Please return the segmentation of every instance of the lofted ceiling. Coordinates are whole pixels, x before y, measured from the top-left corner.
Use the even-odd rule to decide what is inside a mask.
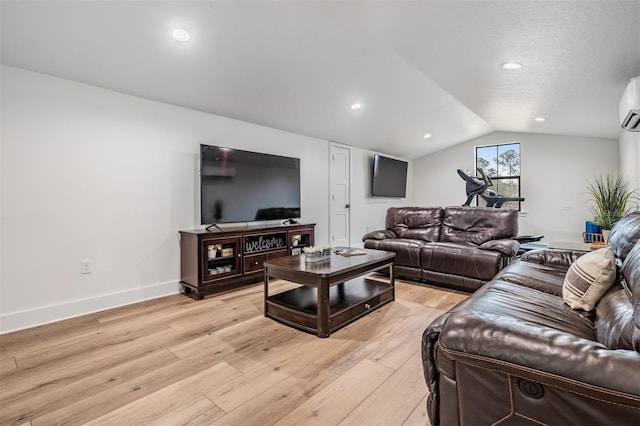
[[[386,1],[364,2],[328,1],[46,1],[1,1],[1,63],[146,98],[323,139],[348,144],[406,158],[416,158],[493,131],[544,133],[618,139],[620,132],[617,105],[629,79],[640,74],[640,1]],[[186,28],[192,37],[186,42],[177,42],[170,36],[175,28]],[[502,62],[521,62],[523,69],[509,72],[500,67]],[[544,123],[532,120],[536,115],[548,118]],[[360,110],[349,109],[354,102],[363,104]]]

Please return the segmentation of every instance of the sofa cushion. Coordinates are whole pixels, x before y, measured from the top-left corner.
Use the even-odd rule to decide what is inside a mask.
[[[529,288],[514,285],[497,278],[486,284],[471,297],[454,308],[448,322],[454,317],[475,317],[486,324],[492,323],[495,331],[500,333],[505,342],[515,338],[510,336],[508,332],[517,329],[539,334],[552,333],[559,333],[579,339],[594,341],[593,317],[586,312],[573,310],[563,302],[563,298]],[[490,351],[498,351],[492,355],[501,360],[499,352],[505,350],[496,348],[480,348],[482,344],[473,337],[468,334],[458,336],[462,340],[454,344],[452,340],[447,340],[448,347],[472,353],[489,355]],[[474,333],[482,334],[487,330],[479,326]],[[491,335],[486,335],[486,339],[491,339]]]
[[[568,268],[567,266],[557,266],[553,264],[543,263],[536,263],[522,260],[521,258],[499,272],[495,277],[495,279],[544,292],[558,297],[562,297],[562,288],[565,275]]]
[[[501,256],[500,252],[488,250],[481,250],[475,245],[468,243],[460,243],[440,242],[438,243],[426,243],[422,249],[422,269],[438,272],[469,277],[482,280],[487,281],[494,277],[500,269]]]
[[[500,239],[496,240],[490,240],[481,244],[479,248],[486,250],[493,250],[497,251],[506,256],[511,257],[515,256],[520,248],[520,244],[517,240],[509,239]]]
[[[445,208],[440,239],[443,242],[470,242],[476,245],[480,245],[486,241],[507,238],[513,238],[517,235],[518,229],[518,212],[510,209],[501,209],[482,207],[455,206]]]
[[[411,239],[433,242],[439,240],[443,214],[443,209],[439,207],[428,208],[416,207],[403,207],[399,208],[388,208],[386,218],[385,227],[394,231],[398,238]]]
[[[565,277],[563,287],[563,297],[566,303],[574,309],[581,309],[587,311],[593,310],[600,299],[613,284],[616,277],[615,259],[613,249],[609,247],[604,248],[586,254],[577,259],[569,268]]]
[[[423,241],[410,239],[399,239],[373,240],[367,240],[365,243],[365,248],[370,248],[388,251],[395,252],[396,256],[394,260],[394,264],[407,267],[420,268],[421,264],[421,249],[425,243]]]
[[[584,311],[573,310],[563,302],[562,298],[534,290],[495,280],[484,286],[465,302],[461,309],[457,309],[446,319],[439,341],[441,346],[453,357],[457,355],[471,363],[474,359],[494,360],[488,368],[503,368],[521,366],[521,371],[513,374],[537,371],[546,382],[558,378],[567,386],[584,383],[586,388],[615,389],[609,396],[615,397],[615,393],[627,393],[631,395],[640,395],[640,374],[638,354],[631,351],[613,351],[595,340],[593,324]],[[488,396],[487,403],[492,403]]]
[[[623,349],[640,351],[640,334],[635,333],[633,321],[633,312],[631,301],[620,283],[615,283],[601,299],[596,308],[595,328],[597,341],[603,344],[610,349]]]
[[[534,263],[556,267],[560,267],[566,269],[580,257],[585,254],[583,252],[554,249],[539,249],[526,252],[521,257],[522,260],[530,263]]]
[[[381,240],[395,238],[397,237],[395,233],[391,230],[375,230],[377,231],[372,231],[367,233],[362,237],[362,241],[365,241],[370,239],[375,240]]]

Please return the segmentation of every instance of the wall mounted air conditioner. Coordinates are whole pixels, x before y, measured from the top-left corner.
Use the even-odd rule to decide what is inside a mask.
[[[640,132],[640,76],[631,79],[623,95],[619,105],[619,112],[622,128],[629,131]]]

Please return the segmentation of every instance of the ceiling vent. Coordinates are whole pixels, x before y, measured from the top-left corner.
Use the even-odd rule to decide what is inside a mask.
[[[629,131],[640,132],[640,76],[631,79],[623,95],[619,105],[619,112],[622,128]]]

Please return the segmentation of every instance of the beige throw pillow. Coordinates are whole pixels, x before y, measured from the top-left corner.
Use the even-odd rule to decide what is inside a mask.
[[[587,311],[593,310],[600,299],[613,284],[616,277],[615,257],[613,251],[609,246],[601,249],[585,254],[572,263],[565,277],[563,287],[563,297],[565,302],[573,309],[581,309]]]

